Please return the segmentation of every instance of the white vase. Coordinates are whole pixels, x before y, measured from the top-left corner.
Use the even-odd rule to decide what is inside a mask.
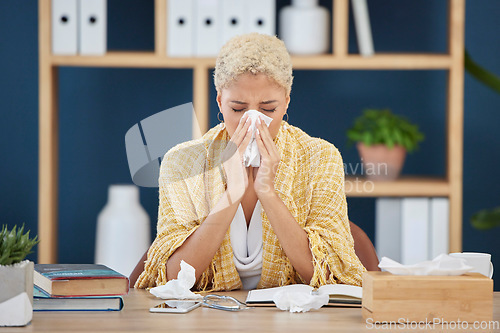
[[[150,221],[148,215],[139,202],[139,190],[137,186],[133,185],[110,185],[108,193],[108,202],[99,214],[97,220],[97,226],[95,256],[95,262],[98,264],[103,264],[128,277],[140,259],[151,243],[150,230]]]
[[[26,260],[19,263],[5,266],[0,265],[0,326],[25,326],[32,320],[33,312],[33,285],[34,263],[30,261]]]
[[[308,55],[321,54],[328,51],[329,43],[329,21],[330,15],[327,9],[318,5],[318,0],[292,0],[292,5],[282,8],[280,12],[280,37],[284,42],[289,52],[296,55]]]

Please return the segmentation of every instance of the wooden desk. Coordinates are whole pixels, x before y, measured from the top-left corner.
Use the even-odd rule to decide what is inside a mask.
[[[145,291],[132,289],[128,295],[124,297],[125,306],[123,310],[118,312],[35,312],[31,325],[21,328],[0,328],[0,333],[9,332],[62,332],[66,333],[83,332],[227,332],[320,332],[362,332],[387,331],[381,326],[377,329],[367,324],[362,318],[360,308],[336,308],[330,307],[304,313],[291,313],[272,307],[260,307],[238,312],[222,311],[203,307],[198,308],[187,314],[175,314],[149,313],[148,309],[162,301]],[[500,321],[500,292],[494,294],[494,320]],[[247,292],[243,291],[226,292],[244,302]],[[487,330],[482,329],[477,332],[493,332],[495,329]],[[438,324],[434,329],[445,332]],[[449,332],[456,332],[461,330],[454,329]],[[401,328],[393,330],[401,332]]]

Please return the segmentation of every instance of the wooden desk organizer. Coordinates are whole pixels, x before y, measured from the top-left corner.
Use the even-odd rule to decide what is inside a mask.
[[[407,322],[447,322],[460,320],[464,322],[485,321],[491,321],[493,314],[493,280],[478,273],[468,273],[458,276],[406,276],[396,275],[386,272],[370,271],[363,274],[363,288],[362,311],[364,320],[370,318],[374,322],[397,322],[403,320]]]

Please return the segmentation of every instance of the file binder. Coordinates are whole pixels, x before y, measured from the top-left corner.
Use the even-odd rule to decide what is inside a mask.
[[[171,57],[192,57],[194,54],[195,33],[194,26],[194,0],[168,0],[167,5],[167,55]]]
[[[248,16],[248,32],[256,32],[264,34],[272,35],[276,35],[276,5],[274,0],[245,0],[245,12]]]
[[[352,4],[354,20],[358,42],[359,51],[362,56],[372,56],[374,52],[373,42],[369,17],[368,6],[366,0],[352,0]]]
[[[401,199],[397,198],[386,198],[377,198],[376,203],[375,244],[377,253],[380,258],[385,256],[399,262],[401,261]]]
[[[195,55],[199,57],[213,57],[218,54],[220,43],[219,38],[221,35],[221,23],[219,18],[220,12],[218,6],[219,0],[195,0],[195,15],[196,19],[195,26],[196,41],[195,46]]]
[[[402,246],[401,259],[401,264],[414,264],[428,260],[428,229],[429,207],[429,198],[403,198],[401,204],[401,211],[402,215],[401,222],[401,242]]]
[[[221,0],[221,5],[220,9],[221,13],[222,37],[220,46],[224,45],[228,40],[235,36],[244,34],[247,30],[247,16],[245,12],[245,0]]]
[[[79,0],[79,21],[80,25],[79,34],[79,52],[83,55],[103,55],[106,53],[107,45],[107,5],[106,0]]]
[[[430,225],[429,229],[430,233],[429,238],[429,260],[442,253],[449,253],[449,199],[444,197],[436,197],[434,198],[430,198]]]
[[[77,39],[78,38],[77,31],[78,27],[77,4],[77,0],[52,0],[51,16],[52,30],[52,53],[56,55],[76,55],[78,46]]]

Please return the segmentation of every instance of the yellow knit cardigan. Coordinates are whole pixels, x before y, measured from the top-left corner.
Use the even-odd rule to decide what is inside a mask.
[[[313,259],[314,273],[309,285],[316,287],[330,283],[361,285],[364,268],[355,253],[347,215],[347,207],[344,190],[344,176],[342,159],[337,149],[325,140],[311,137],[298,128],[282,122],[275,143],[281,154],[281,158],[275,179],[275,189],[281,199],[299,224],[307,232]],[[157,236],[150,248],[144,270],[135,284],[136,288],[153,287],[167,283],[166,262],[173,253],[203,222],[225,191],[226,185],[220,156],[230,138],[223,125],[219,124],[207,132],[202,138],[177,145],[167,153],[162,161],[159,182],[159,202]],[[266,288],[304,282],[291,264],[280,244],[264,211],[262,211],[263,237],[263,259],[261,279],[257,288]],[[197,290],[229,290],[242,288],[242,284],[234,264],[229,230],[209,266],[194,285]]]

